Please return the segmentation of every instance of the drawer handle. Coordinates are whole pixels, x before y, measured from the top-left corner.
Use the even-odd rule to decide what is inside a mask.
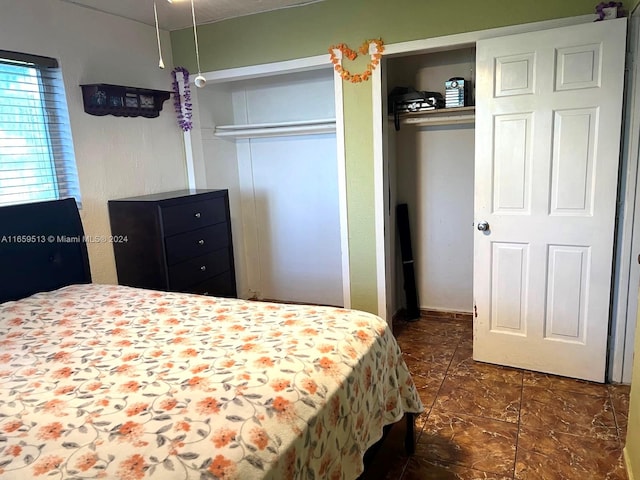
[[[199,239],[197,243],[200,245],[204,245],[205,244],[205,240],[203,239]]]
[[[206,270],[206,266],[204,265],[203,264],[200,268],[201,271],[205,271]]]
[[[201,218],[201,213],[199,212],[197,212],[194,214],[195,218]]]

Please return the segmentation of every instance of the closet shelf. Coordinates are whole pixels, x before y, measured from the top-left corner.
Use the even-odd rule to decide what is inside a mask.
[[[328,133],[332,133],[336,131],[336,122],[334,117],[329,119],[323,119],[303,121],[282,122],[254,124],[234,125],[224,125],[216,126],[213,131],[214,136],[220,137],[241,138],[257,138],[315,134]]]
[[[473,124],[475,121],[475,106],[469,106],[465,107],[445,108],[422,112],[408,113],[404,113],[400,114],[400,125],[427,126],[452,125],[459,124]],[[393,122],[393,116],[389,118]]]

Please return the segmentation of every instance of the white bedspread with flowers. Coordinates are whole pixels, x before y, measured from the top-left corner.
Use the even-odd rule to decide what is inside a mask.
[[[423,407],[394,337],[383,320],[371,314],[344,309],[255,302],[94,284],[73,286],[0,305],[0,478],[13,479],[174,479],[355,479],[363,470],[362,455],[381,435],[383,426],[400,420],[405,412],[421,412]]]

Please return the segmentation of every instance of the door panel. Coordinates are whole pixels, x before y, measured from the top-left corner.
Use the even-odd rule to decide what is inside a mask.
[[[481,41],[477,43],[475,222],[488,221],[489,231],[474,233],[474,294],[478,314],[474,324],[474,356],[477,360],[604,382],[611,282],[626,32],[625,18]]]
[[[494,170],[495,174],[494,201],[494,211],[501,213],[521,214],[530,212],[531,155],[531,114],[519,114],[517,115],[503,115],[495,117],[495,141]]]
[[[496,67],[495,83],[496,87],[495,93],[496,97],[532,94],[534,89],[535,52],[516,55],[496,57],[495,61]]]
[[[557,245],[549,245],[549,252],[547,306],[545,332],[545,338],[553,338],[564,341],[576,341],[584,344],[584,336],[586,329],[586,306],[588,302],[587,284],[589,264],[589,247]]]
[[[600,86],[600,78],[601,66],[600,61],[602,44],[593,44],[564,48],[558,48],[556,58],[556,91],[571,90],[583,88],[591,88]]]
[[[491,331],[515,334],[525,334],[524,328],[526,313],[526,282],[528,275],[528,262],[529,250],[528,245],[524,244],[493,243],[492,290],[493,297],[492,306]]]
[[[598,108],[587,108],[576,110],[558,111],[554,112],[554,125],[552,171],[551,215],[592,215],[592,211],[594,188],[594,164],[593,160],[595,135],[595,128],[598,122]],[[574,140],[581,139],[580,143]]]

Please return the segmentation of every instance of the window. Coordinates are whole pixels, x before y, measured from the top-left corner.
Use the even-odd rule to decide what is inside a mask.
[[[0,205],[74,197],[80,205],[80,195],[76,166],[65,95],[61,72],[55,59],[4,51],[0,50]]]

